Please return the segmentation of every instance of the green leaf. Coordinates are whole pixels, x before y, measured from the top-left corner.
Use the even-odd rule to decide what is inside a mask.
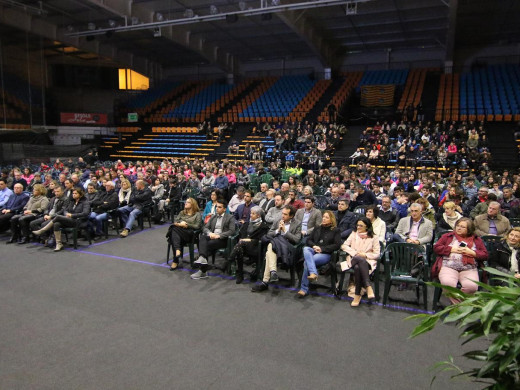
[[[473,310],[474,308],[470,306],[466,306],[458,305],[460,306],[455,306],[451,313],[444,320],[444,322],[453,322],[465,317],[470,314]]]
[[[484,377],[489,373],[497,368],[497,363],[494,361],[491,361],[487,362],[482,366],[478,372],[477,377],[482,378],[480,377]],[[477,360],[479,359],[474,359]]]
[[[515,279],[514,275],[513,275],[503,272],[491,267],[485,267],[484,270],[490,274],[491,274],[504,277],[509,280],[515,281]]]
[[[438,316],[431,316],[429,317],[424,320],[414,329],[409,337],[410,339],[427,332],[434,328],[439,318]]]
[[[504,346],[508,344],[509,337],[505,334],[503,334],[495,339],[492,344],[488,347],[487,356],[488,359],[492,359],[494,357],[501,351]]]
[[[479,350],[475,350],[473,351],[469,351],[463,354],[463,356],[468,358],[472,360],[482,361],[486,361],[487,359],[487,355],[485,351]]]
[[[507,368],[507,367],[517,356],[514,352],[514,350],[509,350],[509,351],[501,360],[499,368],[499,373],[502,374]]]

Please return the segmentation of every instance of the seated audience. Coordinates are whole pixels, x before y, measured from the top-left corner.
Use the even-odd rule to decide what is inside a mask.
[[[25,206],[29,200],[29,195],[23,192],[23,186],[19,181],[13,185],[13,192],[10,196],[8,200],[5,204],[0,210],[0,232],[7,230],[10,225],[10,221],[12,217],[22,212]]]
[[[442,257],[442,266],[438,276],[441,284],[448,286],[457,287],[458,282],[462,286],[461,291],[468,294],[473,294],[478,288],[474,281],[478,281],[479,277],[477,269],[478,265],[487,259],[488,254],[482,239],[475,234],[475,228],[473,222],[468,218],[461,218],[456,222],[454,231],[446,233],[435,243],[433,248],[436,255]],[[459,302],[457,299],[450,297],[451,302],[455,304]]]
[[[179,214],[175,216],[173,224],[169,228],[167,236],[173,248],[174,254],[174,258],[170,270],[175,270],[178,266],[183,247],[192,240],[194,235],[197,230],[201,229],[202,225],[202,220],[197,201],[193,198],[186,199],[184,209]]]
[[[371,222],[366,217],[361,216],[357,222],[356,227],[356,231],[352,232],[340,248],[347,253],[346,263],[344,267],[340,266],[342,271],[353,268],[354,270],[355,294],[350,306],[355,307],[359,306],[362,297],[361,292],[362,287],[366,289],[368,299],[374,299],[375,295],[370,283],[370,273],[376,269],[378,260],[380,256],[380,244],[378,238],[374,235]]]
[[[195,280],[207,278],[208,260],[207,262],[208,256],[213,254],[219,249],[226,247],[228,238],[234,235],[236,230],[234,217],[230,214],[226,213],[227,203],[222,199],[217,199],[216,204],[216,214],[211,217],[204,227],[199,239],[199,243],[198,248],[199,252],[199,256],[195,263],[200,265],[200,269],[190,276]]]
[[[36,235],[40,235],[53,227],[56,246],[54,251],[60,251],[63,249],[61,228],[79,228],[83,222],[86,222],[90,213],[90,206],[84,195],[83,190],[78,187],[73,189],[73,200],[66,203],[66,204],[59,214],[55,215],[44,227],[32,233]]]
[[[133,227],[133,224],[136,218],[141,214],[143,209],[146,204],[150,204],[152,200],[152,193],[143,180],[136,180],[135,189],[131,194],[128,204],[118,209],[124,228],[120,234],[120,237],[124,238],[128,236]]]
[[[507,233],[504,239],[494,243],[493,251],[489,255],[489,266],[505,273],[514,275],[518,279],[520,279],[520,227],[514,227]]]
[[[239,232],[239,240],[230,255],[229,260],[231,262],[236,261],[237,265],[236,276],[236,284],[240,284],[243,282],[244,274],[243,275],[244,257],[247,256],[254,257],[258,255],[260,239],[266,234],[269,228],[262,218],[264,213],[263,209],[259,206],[252,206],[250,213],[250,219],[241,226]],[[261,264],[256,264],[258,268]]]
[[[339,249],[341,245],[341,238],[334,214],[330,210],[326,210],[323,214],[320,226],[316,226],[309,235],[306,245],[303,251],[304,259],[304,267],[302,276],[300,289],[297,294],[301,298],[308,295],[310,282],[317,282],[318,278],[318,274],[317,267],[321,266],[329,262],[333,252]]]
[[[475,234],[479,236],[489,235],[493,235],[502,236],[511,228],[509,220],[505,217],[500,214],[500,203],[496,202],[490,202],[486,214],[479,215],[475,217]]]
[[[293,257],[292,245],[298,244],[302,238],[301,233],[301,223],[294,218],[296,211],[292,206],[285,206],[282,211],[282,216],[280,220],[275,221],[268,232],[265,240],[268,244],[265,259],[265,268],[262,283],[252,287],[251,292],[261,292],[267,290],[269,282],[276,282],[279,280],[277,272],[277,261],[279,257],[287,266],[292,266],[294,260]]]
[[[16,242],[19,244],[25,244],[29,242],[29,237],[30,233],[29,226],[30,222],[38,218],[46,209],[49,203],[49,200],[46,195],[46,188],[41,184],[35,184],[32,191],[32,195],[24,207],[22,212],[13,216],[10,221],[12,237],[6,242],[9,244]]]

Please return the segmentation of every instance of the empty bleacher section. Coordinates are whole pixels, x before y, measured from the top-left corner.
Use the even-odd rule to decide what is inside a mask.
[[[4,72],[0,89],[1,104],[0,109],[0,122],[2,127],[13,129],[26,129],[30,128],[31,118],[37,123],[41,123],[42,111],[42,91],[41,87],[31,85],[26,81],[15,75]],[[3,126],[6,122],[10,126]]]
[[[420,68],[422,69],[414,69],[410,71],[408,76],[402,96],[398,105],[398,109],[400,112],[404,112],[405,108],[411,104],[415,107],[418,105],[421,100],[427,73],[431,70],[438,71],[437,69]],[[415,112],[413,120],[416,120],[416,114]]]
[[[300,102],[310,91],[317,82],[311,80],[306,76],[283,76],[260,96],[249,104],[246,109],[239,113],[239,118],[248,118],[252,120],[266,121],[265,117],[269,121],[273,121],[290,120],[290,115]],[[297,113],[293,113],[292,118],[296,118]]]
[[[109,154],[110,158],[136,158],[161,158],[182,157],[195,158],[208,157],[220,145],[216,141],[207,139],[205,135],[198,135],[195,127],[152,127],[152,134],[146,134],[131,140],[128,145],[124,145],[119,147]]]
[[[404,85],[407,79],[408,75],[408,70],[404,69],[402,70],[385,70],[369,71],[365,72],[359,84],[360,87],[367,85]]]
[[[265,149],[265,156],[269,156],[275,146],[275,142],[272,138],[267,136],[250,135],[245,139],[243,140],[239,146],[239,153],[228,153],[226,158],[238,160],[243,159],[260,160],[260,156],[258,154],[258,147],[261,143]],[[246,148],[248,144],[250,148],[249,155],[246,155]]]
[[[208,117],[211,112],[210,107],[234,87],[233,85],[221,84],[214,84],[203,88],[200,92],[173,109],[163,116],[166,118],[175,118],[190,121],[201,121]]]
[[[245,96],[233,105],[218,118],[220,122],[224,121],[225,122],[248,122],[252,120],[264,121],[268,119],[264,118],[248,118],[241,115],[244,111],[250,105],[270,88],[279,78],[273,77],[266,77],[260,79],[260,81],[256,87]]]
[[[316,82],[316,83],[306,96],[302,99],[289,115],[289,121],[303,121],[305,117],[316,104],[323,95],[332,82],[331,80],[320,80]]]
[[[446,120],[447,121],[452,120],[459,121],[459,84],[460,74],[443,74],[440,78],[440,84],[436,108],[435,120],[438,121]],[[466,120],[461,115],[461,120]]]
[[[324,106],[321,112],[316,119],[319,121],[329,121],[329,115],[328,108],[330,104],[333,104],[336,108],[338,110],[345,104],[350,95],[353,91],[358,85],[363,75],[363,72],[355,72],[351,73],[346,73],[343,75],[344,79],[340,87],[333,96],[328,103],[324,104]]]
[[[470,120],[505,121],[520,120],[520,67],[517,65],[508,64],[506,65],[495,65],[474,71],[462,74],[460,81],[461,92],[460,97],[460,107],[461,119],[466,117]]]

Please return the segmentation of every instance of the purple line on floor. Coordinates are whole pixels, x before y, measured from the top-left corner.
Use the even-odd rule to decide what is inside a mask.
[[[170,268],[166,263],[156,263],[135,259],[125,257],[92,252],[84,250],[72,250],[75,252],[93,255],[101,257],[106,257],[114,259],[126,261],[148,265],[165,268]],[[396,310],[427,314],[433,314],[433,311],[426,311],[421,309],[405,307],[393,305],[386,305],[387,308],[396,309]],[[220,274],[216,273],[208,272],[208,276],[216,277],[227,280],[231,280],[235,279],[233,276]],[[272,287],[280,290],[297,291],[297,288],[278,285],[272,285]],[[335,298],[333,294],[325,293],[312,292],[309,294],[324,297]],[[192,273],[196,271],[189,268],[180,267],[175,271],[180,271]],[[379,302],[372,302],[372,305],[384,307],[384,305]],[[251,280],[245,279],[243,284],[250,284]],[[349,297],[341,297],[341,300],[353,300]],[[370,302],[366,300],[361,301],[367,304]],[[185,254],[184,257],[190,254]]]

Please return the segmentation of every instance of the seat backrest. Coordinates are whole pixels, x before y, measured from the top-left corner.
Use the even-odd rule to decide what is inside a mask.
[[[354,213],[364,215],[365,213],[365,206],[357,206],[356,208],[355,206]]]
[[[481,237],[488,252],[489,253],[494,250],[493,248],[495,243],[503,239],[503,237],[494,235],[483,235],[485,236],[481,236]]]
[[[385,270],[387,265],[390,265],[389,271],[394,274],[408,275],[414,265],[420,261],[424,261],[426,266],[427,264],[426,251],[424,246],[407,243],[390,243],[385,250]]]

